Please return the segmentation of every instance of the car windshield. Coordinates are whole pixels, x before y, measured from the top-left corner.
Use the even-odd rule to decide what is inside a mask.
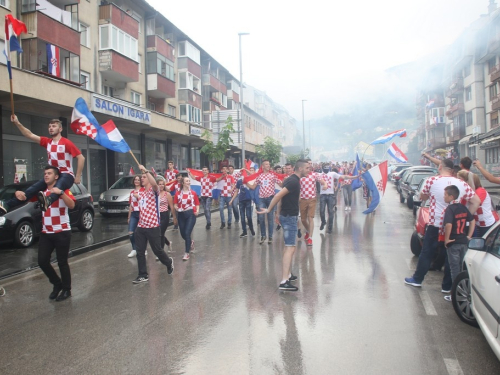
[[[417,185],[419,184],[421,180],[425,179],[425,178],[434,175],[430,173],[428,174],[416,174],[412,175],[410,183],[410,185]]]
[[[112,185],[109,189],[134,189],[133,181],[134,177],[135,176],[131,176],[129,177],[123,177],[121,178]]]
[[[20,186],[16,185],[9,185],[0,189],[0,200],[8,200],[14,197],[15,192],[19,190],[23,191],[27,189],[30,185],[24,185]]]

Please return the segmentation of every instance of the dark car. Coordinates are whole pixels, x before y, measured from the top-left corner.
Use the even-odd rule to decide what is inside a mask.
[[[36,237],[42,232],[42,213],[38,202],[29,201],[15,208],[11,211],[0,217],[0,243],[13,242],[16,246],[23,247],[27,247],[31,245]],[[92,196],[82,184],[74,184],[70,189],[76,200],[76,206],[69,212],[71,228],[77,227],[80,231],[91,231],[94,221],[94,212]],[[0,200],[7,200],[13,197],[16,191],[20,190],[24,191],[37,181],[30,181],[21,183],[8,185],[0,189]]]
[[[400,187],[400,183],[405,177],[408,173],[421,172],[427,172],[431,171],[433,174],[437,174],[438,170],[437,169],[433,167],[423,166],[413,166],[415,167],[410,167],[402,171],[395,180],[395,185],[398,192],[399,193],[401,193]]]
[[[415,195],[420,184],[420,182],[428,177],[435,175],[433,171],[424,172],[416,171],[418,172],[407,173],[403,179],[399,182],[400,190],[400,202],[402,203],[406,202],[409,209],[413,209],[413,198]]]
[[[391,165],[391,169],[389,175],[389,179],[393,181],[395,181],[395,176],[400,172],[412,166],[412,164],[406,163],[402,164],[399,164]]]

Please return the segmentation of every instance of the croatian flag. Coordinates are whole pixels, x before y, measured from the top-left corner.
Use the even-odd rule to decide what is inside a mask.
[[[356,152],[356,165],[353,172],[353,176],[358,176],[360,175],[362,170],[362,166],[359,157],[359,156]],[[359,177],[358,179],[352,180],[351,186],[352,186],[353,191],[354,191],[362,186],[362,182]]]
[[[82,98],[78,98],[75,104],[72,115],[71,127],[75,134],[88,136],[104,147],[117,152],[125,153],[130,151],[130,148],[115,125],[112,120],[110,120],[101,126],[88,108],[86,103]]]
[[[50,44],[46,44],[47,57],[48,73],[55,76],[60,77],[60,51],[59,47]]]
[[[18,36],[22,33],[27,33],[27,29],[25,24],[15,18],[10,14],[5,15],[5,46],[4,53],[6,57],[7,61],[7,66],[9,75],[9,79],[12,79],[12,75],[10,55],[11,52],[16,51],[19,53],[23,52],[18,40]]]
[[[246,159],[246,169],[248,169],[248,170],[253,167],[253,169],[254,167],[256,171],[258,167],[258,165],[252,161],[248,159]]]
[[[397,161],[401,163],[405,163],[408,162],[408,159],[406,155],[397,147],[395,143],[392,143],[388,150],[387,151],[389,154],[391,156]]]
[[[434,107],[435,102],[433,99],[431,100],[426,104],[426,108],[430,108],[429,109]]]
[[[135,175],[133,168],[134,167],[131,167],[129,172],[129,176],[131,176]]]
[[[384,135],[378,138],[369,144],[372,144],[370,145],[377,144],[381,144],[385,143],[389,141],[395,137],[406,137],[406,129],[401,129],[403,130],[398,130]]]
[[[367,186],[371,193],[372,200],[370,206],[362,213],[367,214],[373,212],[379,205],[381,200],[384,195],[387,183],[388,169],[388,163],[389,162],[385,161],[372,168],[363,174],[363,178]]]

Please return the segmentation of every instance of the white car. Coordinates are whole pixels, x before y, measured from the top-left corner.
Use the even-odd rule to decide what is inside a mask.
[[[469,241],[468,250],[464,259],[463,270],[454,281],[452,289],[452,300],[455,311],[461,320],[468,324],[480,327],[487,341],[500,361],[500,222],[498,222],[481,238],[474,238]]]

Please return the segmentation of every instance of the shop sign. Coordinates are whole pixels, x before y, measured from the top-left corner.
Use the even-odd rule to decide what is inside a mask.
[[[202,130],[200,128],[192,126],[191,124],[190,126],[190,134],[193,135],[200,137],[201,137],[202,133]]]
[[[94,94],[92,96],[92,111],[97,112],[124,119],[149,125],[151,125],[151,112],[142,109],[125,102],[108,97]]]

